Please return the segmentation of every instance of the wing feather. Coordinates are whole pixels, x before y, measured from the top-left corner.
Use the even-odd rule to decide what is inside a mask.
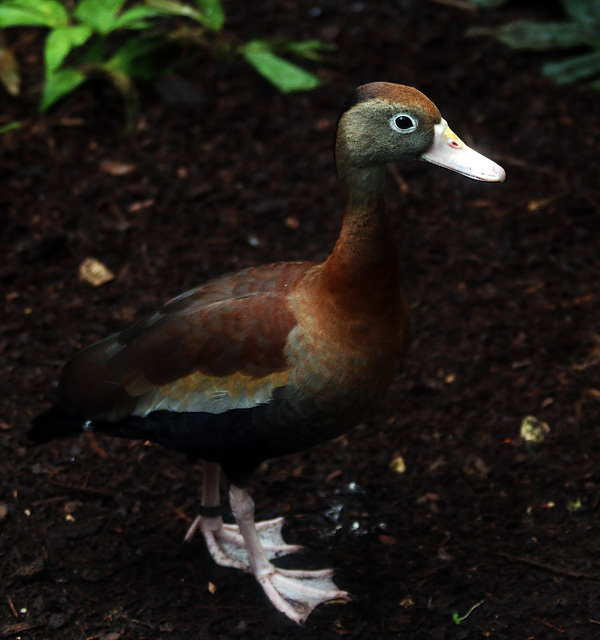
[[[245,408],[268,402],[274,389],[287,384],[290,364],[286,358],[285,348],[288,336],[298,322],[288,305],[288,296],[313,263],[281,263],[246,270],[216,279],[173,299],[157,312],[146,317],[119,334],[115,334],[79,352],[64,368],[59,387],[60,405],[75,413],[94,420],[117,420],[131,414],[142,415],[161,409],[218,413],[234,408]]]

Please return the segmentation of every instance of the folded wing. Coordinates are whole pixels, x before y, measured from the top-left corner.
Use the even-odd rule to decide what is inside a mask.
[[[213,280],[172,300],[157,312],[146,317],[121,333],[113,335],[79,352],[64,368],[59,386],[60,405],[70,412],[90,420],[119,420],[129,415],[143,416],[157,410],[220,413],[237,408],[248,408],[269,402],[273,389],[287,385],[290,367],[285,348],[289,333],[297,323],[287,303],[288,295],[313,263],[280,263],[246,270]]]

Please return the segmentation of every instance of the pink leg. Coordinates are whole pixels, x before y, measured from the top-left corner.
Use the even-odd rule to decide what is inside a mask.
[[[230,504],[245,544],[250,569],[274,606],[291,619],[300,624],[306,620],[310,614],[319,604],[334,601],[348,601],[350,598],[347,592],[338,590],[332,579],[333,570],[327,569],[318,571],[286,570],[275,567],[270,561],[262,542],[254,520],[254,502],[245,489],[231,486],[230,493]]]
[[[220,466],[216,463],[204,461],[203,466],[202,506],[215,507],[220,505]],[[191,540],[198,528],[200,528],[202,523],[206,521],[210,521],[210,528],[214,531],[220,529],[223,524],[222,516],[209,518],[197,516],[190,527],[189,527],[184,539],[187,543]]]
[[[211,517],[197,516],[185,535],[185,541],[189,542],[199,528],[204,537],[209,551],[217,563],[223,566],[233,567],[246,571],[251,571],[244,539],[237,525],[231,524],[224,524],[221,515]],[[302,551],[302,547],[298,545],[288,545],[284,542],[281,531],[284,522],[283,517],[261,522],[256,524],[257,534],[265,552],[270,559],[292,553]],[[220,506],[220,466],[215,463],[205,461],[202,494],[202,505],[208,507]]]

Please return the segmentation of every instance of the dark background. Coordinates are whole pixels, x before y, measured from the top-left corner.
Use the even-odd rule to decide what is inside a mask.
[[[207,56],[177,74],[191,105],[174,104],[155,85],[142,88],[142,116],[135,136],[123,137],[120,98],[103,84],[87,85],[44,117],[37,116],[35,95],[13,100],[2,94],[1,124],[20,119],[21,129],[0,136],[0,576],[0,636],[25,639],[120,640],[402,638],[593,639],[600,633],[599,572],[600,308],[598,304],[600,205],[598,187],[599,95],[583,86],[556,87],[538,73],[541,64],[563,54],[519,54],[487,39],[465,37],[468,27],[498,24],[515,17],[559,18],[558,3],[511,3],[501,10],[476,12],[427,1],[366,2],[227,1],[228,29],[243,39],[267,35],[320,39],[338,46],[316,69],[328,82],[315,92],[282,96],[241,62],[225,65]],[[415,337],[408,359],[384,406],[373,408],[372,418],[342,438],[307,453],[270,462],[257,473],[252,489],[259,518],[287,515],[286,539],[309,547],[299,566],[335,566],[338,585],[354,594],[352,604],[321,606],[301,629],[275,612],[251,577],[215,565],[199,539],[184,547],[182,538],[197,506],[201,472],[177,454],[154,446],[87,436],[34,449],[25,438],[26,423],[52,401],[61,364],[79,348],[123,326],[180,292],[225,271],[270,261],[326,258],[342,220],[331,154],[336,117],[345,94],[357,85],[378,79],[415,85],[433,99],[461,138],[504,166],[509,177],[502,186],[477,183],[429,165],[400,166],[390,172],[388,200],[404,265],[404,289],[412,310]],[[115,281],[95,289],[78,280],[78,264],[91,255],[115,271]],[[549,425],[543,443],[526,443],[519,436],[521,421],[530,414]],[[25,84],[39,82],[40,40],[29,45],[24,66]],[[389,468],[398,455],[406,462],[405,474]],[[460,625],[451,619],[483,601]]]

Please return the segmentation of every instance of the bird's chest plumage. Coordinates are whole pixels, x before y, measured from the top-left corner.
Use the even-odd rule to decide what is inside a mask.
[[[319,286],[300,287],[290,299],[290,306],[299,323],[290,333],[286,346],[286,355],[291,366],[285,396],[298,407],[298,411],[313,413],[312,421],[323,424],[323,440],[343,432],[357,422],[385,396],[393,378],[398,371],[405,354],[410,334],[410,322],[406,305],[398,289],[387,292],[384,305],[380,295],[375,306],[368,294],[348,305],[334,296],[324,296]]]

